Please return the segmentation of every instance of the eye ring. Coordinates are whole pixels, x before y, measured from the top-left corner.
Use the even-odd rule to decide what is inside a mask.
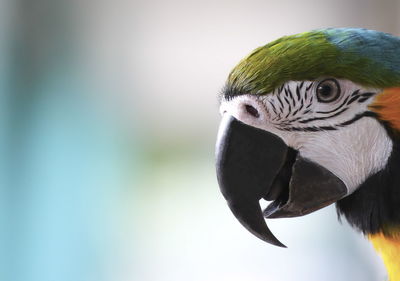
[[[328,103],[332,102],[336,100],[340,97],[341,89],[339,83],[336,79],[330,78],[320,81],[316,88],[316,92],[317,100],[322,103]]]

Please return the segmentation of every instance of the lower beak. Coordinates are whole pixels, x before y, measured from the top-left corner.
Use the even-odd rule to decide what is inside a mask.
[[[337,201],[347,194],[347,188],[342,181],[325,168],[300,156],[296,151],[289,147],[277,136],[269,132],[249,126],[237,120],[226,113],[222,119],[219,130],[216,147],[216,168],[218,181],[221,191],[234,215],[244,227],[260,239],[277,246],[285,247],[270,231],[263,217],[271,218],[292,217],[305,215]],[[274,201],[262,212],[259,202],[262,198]]]

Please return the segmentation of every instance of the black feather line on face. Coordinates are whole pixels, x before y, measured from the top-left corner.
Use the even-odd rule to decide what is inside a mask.
[[[300,92],[301,87],[302,89],[303,83],[302,81],[299,87],[298,85],[296,88],[296,91],[297,101],[300,101],[301,97]]]
[[[318,111],[315,113],[324,114],[329,114],[334,112],[343,107],[347,102],[350,97],[349,95],[348,97],[346,97],[344,101],[338,106],[332,110],[328,111]]]
[[[365,112],[355,115],[353,118],[338,124],[331,126],[320,126],[300,127],[278,127],[279,129],[287,131],[295,131],[312,132],[328,130],[336,130],[349,125],[355,122],[364,117],[376,117],[376,113],[369,111],[365,111]]]
[[[300,109],[296,109],[293,113],[292,116],[294,116],[299,112],[301,108],[298,108]],[[301,119],[301,117],[298,117],[297,120]],[[292,120],[288,120],[292,122],[294,121]]]
[[[274,105],[273,102],[269,101],[269,103],[272,107],[273,110],[276,115],[278,114]]]
[[[291,105],[288,99],[285,97],[284,99],[286,102],[288,106],[288,114],[285,116],[288,117],[290,115],[291,111]]]
[[[312,82],[306,87],[306,91],[309,91],[313,85],[314,82]]]
[[[306,119],[299,121],[299,123],[304,123],[302,124],[308,123],[314,121],[320,120],[324,120],[329,119],[335,117],[339,115],[348,109],[347,107],[345,108],[344,108],[340,111],[339,111],[332,115],[328,116],[321,117],[317,117]]]
[[[389,124],[378,119],[385,128],[389,136],[393,142],[393,148],[392,153],[385,168],[375,174],[370,176],[354,193],[342,199],[336,203],[337,211],[339,218],[343,215],[352,226],[365,234],[375,234],[381,232],[390,236],[390,229],[400,225],[400,141],[400,134],[389,126]]]
[[[295,100],[292,92],[289,86],[287,88],[288,96],[289,94],[288,98],[292,101],[292,105],[295,106]]]
[[[277,97],[280,107],[279,110],[280,108],[280,112],[282,112],[284,107],[283,103],[279,95]]]
[[[362,97],[360,95],[356,95],[354,96],[348,101],[347,105],[353,104],[352,103]]]

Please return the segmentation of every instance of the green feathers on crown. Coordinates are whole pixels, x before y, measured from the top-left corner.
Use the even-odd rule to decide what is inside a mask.
[[[227,96],[231,96],[243,94],[254,94],[261,95],[266,94],[290,80],[312,80],[322,77],[332,77],[349,79],[364,86],[383,88],[400,86],[400,38],[381,32],[363,29],[338,28],[319,30],[283,37],[264,46],[258,48],[240,62],[229,75],[225,90]]]

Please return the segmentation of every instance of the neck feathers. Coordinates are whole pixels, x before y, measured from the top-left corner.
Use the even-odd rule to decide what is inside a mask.
[[[352,194],[337,202],[337,206],[338,214],[344,215],[351,225],[366,234],[376,250],[382,257],[388,272],[390,281],[396,281],[400,280],[400,88],[390,88],[385,90],[377,96],[373,104],[368,108],[375,113],[378,119],[385,128],[393,143],[393,148],[392,153],[385,168],[370,177]]]
[[[393,143],[392,153],[389,158],[385,168],[370,176],[355,192],[348,196],[337,202],[337,210],[340,215],[344,215],[350,224],[357,229],[368,235],[382,233],[386,234],[386,227],[400,226],[400,87],[386,89],[376,97],[374,101],[368,108],[376,114],[377,119],[384,126]]]

